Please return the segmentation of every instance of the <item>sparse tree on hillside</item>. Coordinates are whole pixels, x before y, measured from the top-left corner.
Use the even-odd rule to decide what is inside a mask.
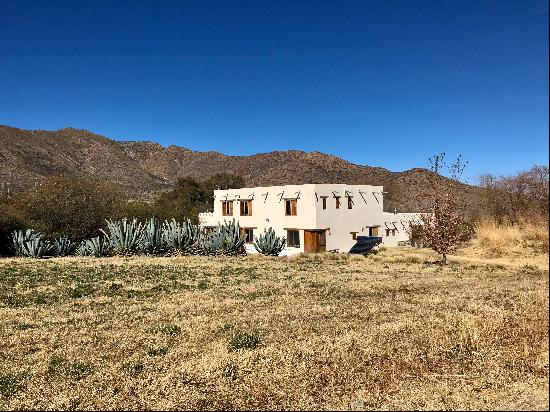
[[[450,180],[443,180],[447,183],[440,185],[434,185],[430,188],[428,200],[431,213],[421,213],[419,221],[411,225],[411,236],[432,249],[440,255],[442,264],[447,264],[447,255],[456,249],[460,244],[471,236],[471,232],[464,217],[464,213],[457,204]],[[450,178],[457,181],[461,178],[465,166],[460,155],[452,165],[447,165],[445,161],[445,154],[441,152],[430,159],[430,170],[440,176],[444,167],[448,168]]]
[[[74,240],[79,240],[97,235],[99,229],[105,226],[105,219],[118,217],[124,200],[121,193],[115,186],[94,180],[71,177],[57,176],[43,181],[29,191],[13,198],[13,207],[20,211],[26,226],[48,234],[53,237],[64,235]]]
[[[506,223],[517,225],[523,220],[539,222],[544,221],[548,226],[549,184],[549,174],[548,167],[535,165],[529,170],[510,176],[502,176],[498,177],[491,174],[482,175],[479,179],[479,185],[485,189],[485,195],[490,206],[489,212],[499,224]]]

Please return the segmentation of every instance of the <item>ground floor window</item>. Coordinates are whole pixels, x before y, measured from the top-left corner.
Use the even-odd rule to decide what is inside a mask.
[[[300,243],[299,232],[298,230],[287,230],[287,245],[290,247],[300,247]]]
[[[379,232],[378,227],[369,227],[368,230],[368,235],[371,236],[375,236],[375,237],[379,236]]]
[[[359,232],[350,232],[350,233],[352,236],[352,240],[356,240],[357,238],[357,233]]]
[[[253,230],[253,228],[241,228],[241,236],[244,236],[245,240],[245,243],[253,243],[254,239]]]

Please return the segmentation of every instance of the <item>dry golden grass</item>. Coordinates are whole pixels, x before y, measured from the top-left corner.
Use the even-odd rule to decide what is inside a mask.
[[[544,257],[548,258],[548,227],[546,223],[537,224],[532,222],[523,222],[518,225],[513,226],[508,224],[498,224],[490,219],[479,223],[476,227],[476,235],[467,254],[476,253],[484,257],[491,258],[508,257],[506,258]]]
[[[533,265],[480,264],[454,257],[446,268],[429,263],[436,258],[425,251],[389,249],[368,257],[328,254],[281,258],[254,256],[235,258],[184,257],[172,258],[71,258],[44,260],[5,259],[0,261],[0,409],[463,409],[548,409],[548,271]]]

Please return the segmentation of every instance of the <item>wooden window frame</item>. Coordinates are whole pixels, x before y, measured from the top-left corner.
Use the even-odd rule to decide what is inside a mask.
[[[285,216],[297,216],[297,199],[284,199],[285,201]]]
[[[350,232],[350,233],[352,236],[352,240],[357,240],[357,236],[358,232]]]
[[[240,200],[240,216],[252,216],[252,200],[248,199],[244,199],[246,200]]]
[[[222,216],[233,216],[233,200],[223,200],[222,203]]]
[[[327,209],[327,196],[321,196],[322,202],[322,209],[325,210]]]
[[[297,229],[287,229],[287,246],[289,247],[300,248],[300,231]],[[293,242],[293,243],[292,244],[288,241],[291,239],[290,232],[295,232],[297,236],[297,244]],[[293,235],[292,240],[295,241],[294,237]]]
[[[242,227],[244,228],[240,228],[240,235],[245,237],[245,243],[250,244],[254,242],[254,231],[255,227]],[[250,236],[247,235],[247,231],[250,231]]]

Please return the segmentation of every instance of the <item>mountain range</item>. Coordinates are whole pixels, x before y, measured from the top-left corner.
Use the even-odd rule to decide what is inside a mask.
[[[214,151],[200,152],[173,145],[166,147],[152,141],[123,141],[115,140],[84,130],[66,128],[55,131],[39,130],[28,130],[0,125],[0,185],[14,192],[26,190],[48,176],[63,175],[101,179],[118,185],[134,199],[152,199],[159,193],[170,189],[179,177],[189,176],[201,180],[221,171],[242,176],[248,186],[261,186],[312,183],[339,183],[383,185],[385,190],[384,205],[386,210],[415,211],[423,209],[429,184],[442,184],[450,180],[422,168],[417,168],[401,172],[393,172],[384,168],[355,164],[333,155],[317,152],[306,152],[294,150],[261,153],[249,156],[230,156]],[[456,194],[473,212],[483,206],[479,188],[456,181],[451,182]]]

